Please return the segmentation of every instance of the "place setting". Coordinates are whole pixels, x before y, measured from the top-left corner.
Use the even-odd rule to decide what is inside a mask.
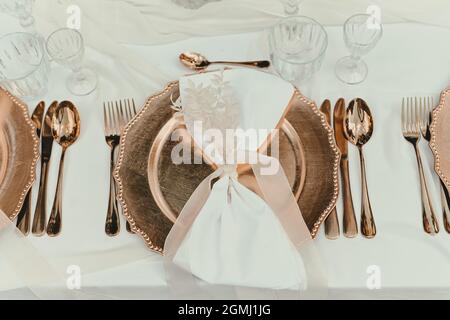
[[[252,56],[223,58],[220,48],[205,53],[187,41],[176,47],[164,47],[164,54],[170,51],[170,65],[177,73],[164,84],[135,96],[117,85],[109,93],[104,85],[105,66],[87,67],[85,50],[89,43],[83,29],[57,28],[45,37],[37,31],[32,10],[33,1],[0,0],[0,11],[18,19],[22,31],[0,35],[0,232],[13,228],[16,236],[4,237],[4,241],[20,240],[28,244],[57,246],[58,241],[66,246],[65,233],[100,240],[111,260],[117,251],[117,267],[128,264],[126,249],[142,250],[160,264],[159,276],[175,298],[209,299],[216,296],[242,299],[247,298],[326,299],[333,280],[330,250],[357,252],[365,248],[370,251],[390,244],[393,228],[386,217],[388,204],[381,201],[379,169],[383,156],[373,157],[383,136],[375,134],[387,125],[379,115],[380,106],[366,81],[370,81],[378,45],[386,34],[385,25],[369,12],[353,11],[338,28],[340,39],[332,39],[337,33],[302,12],[302,1],[276,1],[284,13],[260,31],[265,50],[252,49]],[[397,118],[398,137],[413,147],[416,168],[408,167],[410,177],[416,178],[417,194],[408,195],[421,202],[416,212],[408,212],[409,220],[422,230],[428,246],[450,235],[450,136],[447,132],[450,101],[450,88],[445,88],[437,100],[430,96],[399,96],[398,105],[392,112]],[[92,152],[82,157],[101,159],[102,176],[95,165],[89,173],[93,186],[86,186],[85,194],[101,186],[90,199],[76,198],[79,203],[95,201],[95,208],[80,217],[77,227],[64,223],[75,202],[65,201],[64,194],[72,182],[64,178],[67,173],[83,172],[81,164],[70,160],[74,145],[88,145]],[[170,6],[195,13],[226,0],[192,1],[172,0]],[[306,96],[304,88],[325,86],[319,81],[322,74],[332,75],[342,90],[321,89],[311,97]],[[64,84],[64,98],[55,93],[55,84],[50,76],[56,65],[68,71]],[[342,57],[342,50],[334,52],[332,65],[327,55],[338,42],[345,46],[349,56]],[[92,121],[81,116],[82,108],[91,108]],[[63,258],[69,261],[79,261],[69,251]],[[113,59],[114,66],[123,73],[126,68]],[[88,121],[95,130],[84,136]],[[101,255],[98,242],[91,256]],[[426,167],[434,168],[431,180]],[[44,261],[55,259],[42,253]],[[347,257],[336,262],[352,263]]]

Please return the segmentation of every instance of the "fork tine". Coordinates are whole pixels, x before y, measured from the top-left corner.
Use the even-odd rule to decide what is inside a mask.
[[[428,97],[429,103],[428,101],[429,106],[428,113],[428,122],[431,123],[431,115],[433,111],[434,107],[434,98],[432,97]]]
[[[406,132],[405,131],[405,98],[402,98],[401,116],[401,123],[402,133]]]
[[[131,117],[130,104],[129,99],[125,99],[127,100],[124,100],[125,108],[125,114],[127,124],[131,119]]]
[[[119,110],[119,106],[117,100],[112,107],[113,112],[114,116],[114,126],[115,134],[120,134],[120,123]]]
[[[420,124],[419,107],[420,109],[419,104],[417,100],[417,97],[414,97],[414,123],[416,126],[416,130],[419,131],[420,131]]]
[[[406,127],[407,125],[406,131],[409,132],[411,131],[411,118],[410,101],[410,97],[407,98],[406,115]]]
[[[136,115],[136,109],[134,104],[134,100],[132,99],[130,100],[129,98],[129,104],[130,118],[130,122]]]
[[[127,121],[126,118],[123,105],[122,102],[122,100],[119,101],[120,118],[120,125],[121,131],[122,129],[125,125]]]
[[[103,103],[103,114],[104,120],[103,118],[104,122],[104,129],[106,136],[108,133],[108,129],[107,118],[106,107],[106,103]]]
[[[409,115],[410,117],[409,121],[410,125],[410,132],[415,132],[414,113],[413,100],[412,96],[409,101],[410,105],[410,111]]]
[[[423,97],[420,97],[419,99],[420,117],[420,129],[423,135],[427,134],[426,133],[425,131],[426,129],[426,114],[425,105],[425,101]]]
[[[114,122],[112,106],[112,102],[108,102],[109,121],[109,128],[110,134],[112,134],[114,130]]]
[[[137,113],[137,111],[135,101],[136,100],[132,99],[133,113],[133,118]]]

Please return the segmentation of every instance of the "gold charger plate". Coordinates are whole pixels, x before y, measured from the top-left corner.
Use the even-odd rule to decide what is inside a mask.
[[[172,148],[179,142],[167,139],[175,128],[183,129],[183,125],[173,116],[175,111],[170,108],[171,99],[177,99],[179,92],[178,82],[171,82],[163,92],[149,98],[139,113],[127,126],[123,132],[115,175],[119,188],[119,198],[124,209],[124,214],[135,232],[143,237],[149,248],[162,253],[165,239],[171,228],[176,216],[200,182],[215,170],[209,163],[173,165],[170,157]],[[337,170],[340,156],[334,140],[334,134],[315,104],[296,91],[285,121],[281,126],[280,160],[297,197],[300,210],[314,238],[321,224],[334,207],[338,193]],[[239,177],[248,185],[252,186],[252,179],[248,172],[243,171]]]
[[[441,94],[439,105],[432,111],[432,122],[430,128],[431,137],[430,144],[435,160],[435,170],[436,172],[444,183],[447,189],[450,190],[450,128],[448,124],[450,123],[450,87],[447,87]]]
[[[29,116],[26,105],[13,96],[7,91],[0,88],[0,108],[2,112],[0,116],[4,117],[0,129],[0,209],[12,220],[16,217],[22,206],[26,195],[35,178],[35,169],[39,154],[38,151],[38,139],[35,133],[35,127]]]

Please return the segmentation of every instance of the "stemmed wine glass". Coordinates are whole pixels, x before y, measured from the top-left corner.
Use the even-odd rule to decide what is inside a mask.
[[[360,58],[370,52],[376,45],[382,36],[382,25],[374,16],[367,14],[358,14],[349,18],[344,25],[344,37],[345,43],[352,55],[344,57],[337,61],[335,69],[336,76],[342,81],[348,84],[356,84],[360,83],[366,79],[368,72],[367,64]]]
[[[34,2],[34,0],[0,0],[0,11],[12,16],[18,18],[21,25],[26,31],[35,34],[36,32],[35,25],[35,21],[32,15],[32,11]]]
[[[67,80],[67,87],[73,94],[81,96],[90,94],[92,92],[97,88],[98,81],[97,74],[90,69],[82,67],[82,63],[85,49],[83,38],[80,32],[74,29],[67,28],[63,28],[54,32],[48,37],[46,45],[47,52],[51,59],[60,64],[69,68],[73,71]]]
[[[29,33],[21,33],[19,32],[6,35],[0,38],[0,84],[14,95],[18,97],[33,99],[42,95],[46,92],[48,81],[49,65],[45,53],[42,42],[39,38]]]

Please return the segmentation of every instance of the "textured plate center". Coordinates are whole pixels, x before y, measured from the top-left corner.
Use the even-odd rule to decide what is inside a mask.
[[[150,151],[148,165],[148,179],[151,192],[158,206],[166,217],[174,223],[182,208],[201,181],[217,168],[214,164],[202,157],[202,151],[194,145],[192,139],[182,121],[174,117],[165,124],[156,137]],[[279,160],[283,168],[296,198],[298,201],[306,178],[306,166],[304,153],[301,141],[296,131],[288,121],[284,120],[281,125],[279,147]],[[254,192],[261,195],[261,193],[251,168],[249,165],[240,165],[238,169],[240,182]],[[175,164],[172,160],[172,154],[175,149],[177,154],[183,144],[183,150],[190,150],[190,158],[192,163],[193,155],[202,160],[202,164],[185,163]],[[174,130],[177,134],[177,142],[172,139]]]

